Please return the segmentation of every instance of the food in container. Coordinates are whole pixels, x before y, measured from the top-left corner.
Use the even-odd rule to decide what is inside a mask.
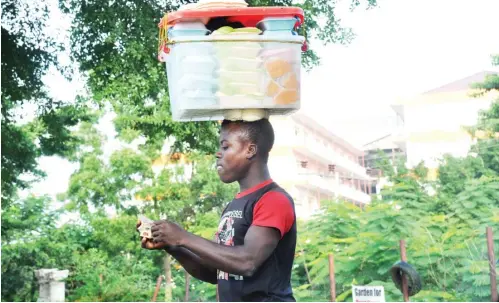
[[[273,58],[266,61],[265,60],[264,66],[266,70],[272,79],[276,79],[288,73],[292,70],[292,65],[286,60],[285,60],[278,58]]]
[[[285,105],[289,104],[294,103],[299,100],[299,91],[295,89],[282,89],[282,90],[278,92],[274,98],[274,102],[277,104],[281,105]]]
[[[251,84],[255,85],[259,85],[262,83],[263,79],[263,75],[261,71],[256,69],[252,71],[233,71],[221,70],[220,73],[220,81],[223,82],[238,82]]]
[[[166,23],[171,29],[170,42],[164,44],[166,57],[171,107],[174,121],[197,121],[219,119],[231,117],[244,120],[257,119],[263,115],[274,114],[280,115],[296,111],[300,106],[300,90],[301,46],[305,38],[296,34],[295,27],[303,21],[302,10],[298,8],[275,8],[271,7],[257,8],[244,7],[236,9],[225,8],[195,9],[169,14]],[[203,23],[204,28],[198,23]]]
[[[250,121],[255,121],[264,118],[268,118],[268,111],[264,109],[232,109],[225,111],[224,119],[235,121],[239,120]]]
[[[181,62],[182,66],[182,72],[185,73],[208,75],[214,77],[216,77],[219,65],[216,59],[210,56],[202,56],[188,55],[183,57]]]
[[[259,58],[255,58],[259,51],[259,49],[255,49],[255,57],[249,56],[245,56],[246,52],[252,52],[252,49],[248,50],[247,48],[236,48],[238,49],[242,49],[241,54],[243,54],[243,57],[226,57],[224,61],[220,63],[220,67],[226,70],[258,70],[261,68],[262,62]]]
[[[190,74],[184,74],[178,81],[178,86],[180,91],[183,92],[195,90],[201,90],[210,91],[214,93],[218,90],[219,85],[217,80],[213,77],[209,75],[202,75],[194,74],[188,73]]]

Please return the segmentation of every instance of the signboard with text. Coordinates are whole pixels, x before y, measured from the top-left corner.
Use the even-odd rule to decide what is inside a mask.
[[[383,286],[364,286],[352,285],[352,290],[353,302],[385,302],[385,299],[384,290]]]

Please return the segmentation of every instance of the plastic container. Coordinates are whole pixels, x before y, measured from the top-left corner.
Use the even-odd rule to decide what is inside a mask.
[[[176,23],[173,27],[174,29],[179,30],[206,30],[206,28],[203,22],[194,20],[195,21],[180,22]]]
[[[168,31],[168,37],[173,38],[185,36],[202,36],[207,35],[211,32],[210,31],[206,29],[172,29]]]
[[[262,30],[263,31],[284,31],[291,32],[295,27],[295,26],[299,21],[300,20],[294,17],[268,17],[257,23],[256,27]]]
[[[270,115],[285,115],[300,109],[301,54],[304,37],[292,33],[293,28],[289,28],[278,35],[238,34],[202,35],[186,35],[170,36],[165,53],[172,118],[176,121],[189,121],[220,120],[240,109],[264,110]],[[233,11],[225,9],[218,11],[201,12],[197,10],[177,12],[169,15],[168,20],[172,22],[173,28],[183,20],[190,20],[209,17],[205,14],[216,16],[233,13],[229,18],[245,22],[247,27],[253,27],[268,16],[265,11],[295,20],[294,27],[303,20],[302,15],[295,16],[296,8],[291,8],[291,15],[281,8],[246,8]],[[243,14],[246,9],[250,14]]]

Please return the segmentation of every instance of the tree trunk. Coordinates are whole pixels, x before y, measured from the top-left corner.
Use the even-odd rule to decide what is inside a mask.
[[[166,278],[165,285],[165,302],[172,302],[172,283],[171,264],[171,258],[169,254],[165,252],[166,256],[165,257],[164,263],[165,277]]]

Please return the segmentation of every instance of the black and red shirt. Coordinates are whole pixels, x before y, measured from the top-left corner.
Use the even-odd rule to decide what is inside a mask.
[[[271,180],[269,180],[238,194],[227,206],[222,214],[215,240],[220,244],[231,246],[243,245],[245,236],[251,225],[274,228],[280,231],[281,238],[276,248],[267,260],[259,267],[254,275],[250,277],[246,277],[217,271],[219,301],[295,301],[291,287],[291,272],[294,259],[296,243],[296,219],[293,200],[286,191]]]

